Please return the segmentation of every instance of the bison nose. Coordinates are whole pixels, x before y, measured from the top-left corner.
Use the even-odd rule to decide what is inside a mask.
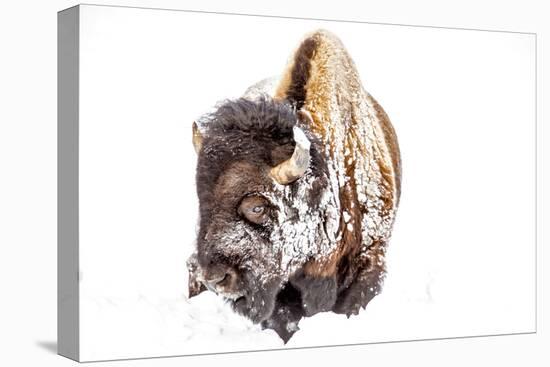
[[[235,271],[232,269],[228,269],[224,271],[219,273],[212,273],[205,277],[203,284],[211,291],[217,293],[221,291],[224,292],[230,291],[234,284],[235,283],[236,275]]]

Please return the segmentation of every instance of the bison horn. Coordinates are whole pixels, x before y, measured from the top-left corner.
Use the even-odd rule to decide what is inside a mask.
[[[293,129],[293,137],[296,144],[292,156],[287,160],[272,168],[270,172],[271,177],[280,184],[285,185],[294,181],[303,176],[309,166],[310,158],[310,142],[300,128],[295,126]]]
[[[196,123],[197,122],[193,122],[192,128],[193,132],[192,140],[194,148],[197,154],[198,154],[202,146],[202,142],[203,138],[201,133]]]

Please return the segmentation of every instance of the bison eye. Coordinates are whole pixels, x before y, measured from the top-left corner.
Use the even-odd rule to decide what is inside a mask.
[[[264,206],[254,206],[256,207],[252,208],[252,212],[255,214],[259,214],[263,213],[264,209],[265,209]]]
[[[263,197],[257,196],[246,196],[241,202],[238,209],[238,213],[249,221],[255,224],[264,224],[268,219],[268,213],[269,209],[267,201]]]

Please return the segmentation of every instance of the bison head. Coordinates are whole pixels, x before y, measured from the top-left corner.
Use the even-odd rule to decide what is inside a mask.
[[[236,311],[255,322],[274,329],[286,340],[293,332],[300,317],[319,310],[319,302],[310,302],[306,295],[308,291],[302,266],[329,253],[334,244],[329,226],[334,220],[333,195],[328,195],[329,184],[320,144],[308,131],[311,118],[307,112],[294,110],[289,104],[264,98],[256,100],[241,99],[224,103],[202,121],[202,131],[194,124],[193,140],[198,156],[196,179],[200,215],[196,252],[189,262],[191,277],[190,296],[207,289],[224,297]],[[324,284],[325,292],[322,299],[330,299],[334,281]]]

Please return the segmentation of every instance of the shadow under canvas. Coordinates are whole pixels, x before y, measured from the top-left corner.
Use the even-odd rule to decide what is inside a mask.
[[[37,340],[36,345],[51,353],[57,354],[57,342],[55,341],[38,341]]]

